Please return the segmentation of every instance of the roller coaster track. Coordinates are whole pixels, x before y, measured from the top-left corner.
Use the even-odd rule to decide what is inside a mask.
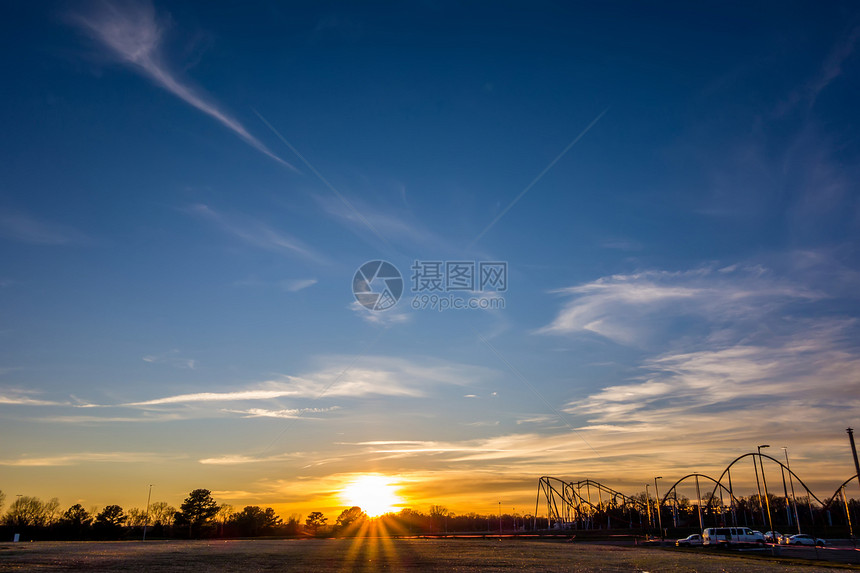
[[[783,486],[787,498],[786,474],[791,485],[791,502],[794,506],[794,519],[799,520],[796,505],[798,500],[805,496],[811,513],[813,499],[825,511],[838,502],[840,494],[850,482],[858,479],[857,475],[850,476],[838,487],[830,497],[819,498],[791,468],[774,457],[758,452],[751,452],[739,456],[729,463],[718,478],[699,473],[691,473],[677,480],[662,497],[652,502],[631,497],[594,480],[588,479],[573,482],[550,476],[542,476],[538,482],[535,515],[538,515],[541,499],[545,501],[550,524],[569,526],[573,524],[586,529],[595,527],[595,518],[605,519],[607,528],[612,527],[612,522],[627,522],[632,526],[634,521],[642,522],[643,515],[647,513],[649,522],[652,504],[656,512],[668,507],[672,512],[673,519],[677,524],[678,498],[678,487],[688,481],[695,481],[698,498],[707,503],[706,508],[718,505],[722,508],[724,494],[728,496],[729,508],[732,513],[732,519],[736,522],[734,511],[739,501],[732,484],[732,469],[743,460],[749,458],[753,461],[760,503],[762,498],[758,477],[760,471],[764,482],[766,459],[772,472],[775,463],[781,473]],[[700,481],[713,482],[713,488],[708,496],[701,498]],[[701,506],[699,502],[699,520],[702,525]],[[795,484],[799,484],[799,489],[795,490]]]

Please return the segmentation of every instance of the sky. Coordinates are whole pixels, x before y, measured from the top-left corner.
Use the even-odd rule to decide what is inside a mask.
[[[823,498],[854,472],[845,428],[860,425],[860,207],[857,184],[860,167],[860,10],[853,2],[721,3],[548,2],[473,4],[450,2],[8,2],[2,8],[0,71],[0,490],[69,504],[143,506],[152,483],[152,498],[178,505],[191,489],[208,488],[219,503],[272,506],[282,513],[340,512],[345,485],[370,474],[396,488],[400,505],[424,511],[438,503],[458,512],[533,512],[538,478],[593,479],[632,494],[659,475],[667,485],[693,471],[716,475],[735,457],[768,443]],[[751,473],[732,477],[740,487],[755,485]]]

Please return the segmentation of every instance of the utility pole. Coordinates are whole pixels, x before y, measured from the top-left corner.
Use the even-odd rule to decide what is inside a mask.
[[[148,523],[149,511],[151,495],[152,484],[149,484],[149,487],[147,500],[146,511],[145,522],[143,530],[142,542],[146,540],[146,535]]]

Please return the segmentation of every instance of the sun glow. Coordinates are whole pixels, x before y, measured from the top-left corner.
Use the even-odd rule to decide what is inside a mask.
[[[385,476],[372,474],[359,476],[347,483],[341,492],[340,497],[347,505],[360,507],[369,517],[374,517],[397,510],[397,506],[401,505],[404,500],[396,494],[398,488],[391,483],[391,479]]]

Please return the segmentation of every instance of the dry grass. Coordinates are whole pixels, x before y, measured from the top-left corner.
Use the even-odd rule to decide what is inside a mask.
[[[696,552],[681,552],[631,547],[516,540],[482,540],[394,539],[363,538],[357,539],[165,541],[133,542],[52,542],[0,544],[0,571],[68,571],[72,570],[197,572],[202,571],[292,571],[329,573],[343,571],[450,571],[461,572],[484,571],[496,572],[519,571],[572,572],[720,572],[729,571],[770,572],[775,571],[790,572],[837,571],[824,566],[789,564]]]

